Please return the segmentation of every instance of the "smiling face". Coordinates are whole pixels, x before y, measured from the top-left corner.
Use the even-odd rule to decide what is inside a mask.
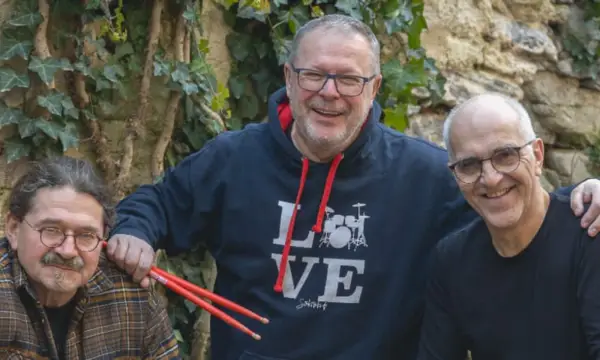
[[[544,153],[543,142],[537,139],[516,152],[515,162],[511,162],[508,157],[511,153],[510,148],[523,146],[534,139],[525,139],[522,135],[518,114],[507,103],[497,99],[482,99],[467,105],[455,118],[450,134],[453,153],[452,163],[462,160],[465,164],[472,163],[470,159],[487,159],[495,154],[495,169],[490,160],[483,162],[480,177],[472,183],[465,183],[457,177],[457,182],[467,201],[484,219],[488,225],[497,228],[511,228],[517,225],[526,215],[533,198],[541,187],[539,180],[542,169]],[[504,164],[515,164],[503,167],[513,171],[501,172]]]
[[[78,288],[86,284],[97,269],[102,248],[101,244],[91,251],[80,251],[75,245],[74,237],[69,235],[62,245],[54,248],[49,248],[41,242],[39,229],[44,231],[44,239],[48,242],[62,237],[61,231],[67,234],[80,234],[80,241],[90,238],[86,234],[96,234],[103,237],[103,208],[92,196],[77,192],[69,187],[40,189],[34,197],[32,208],[22,221],[8,213],[6,224],[6,233],[12,249],[16,252],[20,264],[28,275],[28,279],[35,291],[39,301],[43,303],[45,298],[57,306],[67,302],[75,295]]]
[[[343,150],[355,139],[366,119],[381,82],[380,74],[366,84],[361,94],[354,96],[341,96],[333,80],[329,79],[320,91],[308,91],[299,86],[299,78],[293,67],[313,70],[317,73],[327,73],[360,76],[368,78],[373,75],[373,60],[371,45],[362,35],[345,33],[332,29],[321,29],[317,28],[305,35],[300,44],[297,55],[292,64],[285,64],[286,88],[295,122],[294,125],[298,134],[308,146]]]

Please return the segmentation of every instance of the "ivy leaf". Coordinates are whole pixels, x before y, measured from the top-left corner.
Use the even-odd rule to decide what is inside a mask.
[[[229,80],[229,86],[231,93],[235,99],[240,99],[243,94],[244,94],[245,86],[245,81],[235,76],[231,76]]]
[[[250,54],[252,43],[250,36],[233,32],[227,36],[226,41],[228,47],[231,54],[237,61],[241,62],[245,60]]]
[[[115,65],[108,65],[103,68],[103,73],[104,77],[113,83],[115,83],[119,82],[119,77],[121,77],[122,78],[125,74],[123,67],[117,64],[113,64]]]
[[[67,110],[67,109],[64,110],[64,114],[74,119],[79,119],[79,111],[77,108],[73,107],[73,108]]]
[[[352,16],[354,18],[361,20],[363,19],[362,14],[360,10],[360,4],[358,0],[337,0],[335,4],[335,7],[348,15]]]
[[[63,108],[63,114],[67,116],[69,116],[75,119],[79,119],[79,111],[74,105],[72,101],[71,97],[65,95],[62,100],[61,104]]]
[[[265,12],[256,9],[251,6],[239,6],[238,8],[237,17],[244,19],[255,20],[256,20],[260,22],[265,23],[266,19],[266,16]]]
[[[63,148],[63,152],[71,148],[77,148],[79,145],[79,141],[77,129],[73,123],[67,123],[67,124],[60,133],[57,133]]]
[[[20,139],[6,139],[4,142],[4,150],[6,159],[8,164],[9,164],[22,158],[28,156],[31,152],[31,147],[28,143],[24,142]]]
[[[25,41],[19,41],[13,38],[3,38],[0,44],[0,60],[9,60],[14,57],[18,56],[24,59],[28,59],[30,53],[33,47],[33,43],[27,40]]]
[[[18,124],[18,129],[20,137],[23,138],[29,137],[35,134],[36,133],[37,127],[36,123],[37,119],[25,118],[23,118]]]
[[[88,63],[87,65],[86,62],[82,60],[80,60],[73,64],[74,69],[78,71],[83,75],[87,77],[91,77],[94,78],[90,67]]]
[[[194,24],[198,22],[196,12],[194,8],[188,4],[188,5],[182,15],[182,16],[185,20],[191,24]]]
[[[171,68],[170,64],[166,61],[162,59],[155,55],[155,59],[153,63],[154,67],[153,75],[155,76],[159,76],[168,75],[171,73]]]
[[[32,56],[29,64],[28,69],[38,74],[41,80],[48,85],[54,80],[55,73],[59,70],[68,71],[72,71],[73,67],[69,61],[64,58],[58,59],[54,58],[50,58],[42,59],[36,56]]]
[[[401,92],[416,86],[426,86],[428,79],[428,77],[423,68],[417,64],[410,64],[402,65],[398,59],[394,59],[389,61],[382,66],[382,73],[385,80],[385,85],[393,91],[391,92]]]
[[[7,25],[15,27],[33,27],[38,25],[42,20],[42,15],[38,12],[32,12],[34,13],[23,14],[15,17],[7,21]]]
[[[92,121],[96,121],[97,119],[96,115],[91,111],[87,109],[82,109],[81,111],[85,118]]]
[[[9,68],[0,68],[0,93],[9,91],[16,87],[23,88],[28,88],[30,85],[30,80],[27,74],[18,74],[13,70]]]
[[[100,91],[106,89],[111,89],[112,87],[111,83],[107,80],[105,79],[100,78],[96,79],[96,91]]]
[[[238,103],[240,107],[239,115],[243,118],[254,120],[253,119],[257,116],[259,108],[259,102],[257,98],[253,92],[245,95]]]
[[[182,84],[181,83],[182,89],[187,95],[189,95],[194,94],[199,92],[199,88],[197,84],[190,82],[186,82]]]
[[[61,116],[63,112],[63,107],[62,102],[65,97],[61,92],[56,91],[52,91],[49,95],[45,96],[37,96],[37,101],[38,105],[47,109],[50,113],[54,115]]]
[[[384,108],[384,123],[389,126],[401,132],[405,130],[408,126],[407,111],[406,105],[402,104],[403,105],[397,105],[392,108]]]
[[[57,139],[59,135],[63,130],[62,126],[55,122],[44,120],[46,119],[38,118],[35,122],[35,126],[49,137],[56,140]]]
[[[175,72],[174,70],[171,74],[171,79],[175,82],[182,84],[186,83],[190,80],[189,71],[187,64],[179,62],[176,65]]]
[[[130,42],[126,42],[117,45],[115,51],[114,55],[114,59],[117,60],[121,59],[121,58],[131,54],[134,54],[134,50],[132,45]]]
[[[17,124],[24,118],[24,114],[20,109],[7,107],[1,104],[0,105],[0,127],[1,127],[13,124]]]
[[[257,94],[261,99],[266,100],[269,95],[268,91],[271,84],[271,79],[273,78],[269,71],[266,67],[262,67],[259,71],[251,75],[252,79],[253,78]]]

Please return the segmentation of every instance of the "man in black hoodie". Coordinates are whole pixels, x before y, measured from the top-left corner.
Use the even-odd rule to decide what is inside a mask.
[[[118,205],[118,223],[109,242],[108,255],[141,282],[153,262],[154,249],[163,248],[172,254],[189,251],[201,243],[207,246],[219,265],[215,292],[271,319],[268,326],[237,317],[263,336],[260,342],[213,318],[211,326],[213,360],[281,360],[285,359],[356,360],[414,359],[418,342],[429,256],[439,239],[468,223],[477,216],[463,199],[447,166],[447,151],[420,139],[409,137],[380,124],[381,108],[374,100],[381,83],[379,42],[364,23],[347,16],[329,15],[308,22],[296,33],[289,60],[284,66],[286,86],[269,98],[269,123],[248,125],[244,130],[222,133],[167,173],[159,184],[142,186]],[[600,185],[592,179],[573,192],[575,205],[582,207],[583,194],[594,190],[594,210],[600,203]],[[599,211],[588,214],[595,220]],[[560,190],[567,195],[571,188]]]

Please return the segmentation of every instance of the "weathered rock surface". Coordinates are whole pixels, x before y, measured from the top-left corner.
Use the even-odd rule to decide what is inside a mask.
[[[582,24],[582,12],[568,1],[532,0],[430,0],[425,3],[425,14],[429,29],[423,34],[422,41],[428,55],[433,58],[447,80],[444,102],[451,107],[476,94],[491,91],[504,93],[522,102],[530,113],[537,135],[544,140],[547,152],[543,183],[548,189],[578,181],[592,176],[586,149],[596,144],[600,130],[600,85],[585,74],[579,76],[573,72],[573,62],[563,48],[560,38],[553,29],[562,24],[572,29],[580,29]],[[445,115],[437,115],[417,113],[411,117],[410,134],[421,136],[442,145],[442,126]]]

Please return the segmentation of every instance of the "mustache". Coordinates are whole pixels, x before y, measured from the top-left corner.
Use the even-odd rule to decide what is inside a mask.
[[[66,259],[62,257],[56,253],[52,252],[47,252],[43,257],[41,261],[43,265],[55,265],[69,268],[76,271],[80,271],[84,267],[84,263],[82,257],[75,257],[70,259]]]

